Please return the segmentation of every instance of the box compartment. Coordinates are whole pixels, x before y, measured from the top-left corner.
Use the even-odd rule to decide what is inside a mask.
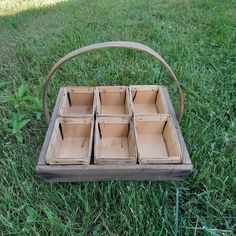
[[[131,104],[133,111],[134,115],[149,115],[164,114],[168,113],[167,104],[165,100],[163,92],[160,86],[136,85],[134,86],[130,86],[130,90]]]
[[[156,164],[160,163],[164,164],[171,163],[182,163],[182,155],[177,135],[172,121],[169,115],[159,115],[155,116],[135,116],[135,135],[137,144],[138,154],[138,160],[140,164]]]
[[[96,91],[97,97],[97,114],[100,116],[127,116],[131,117],[132,114],[131,111],[128,88],[124,86],[105,86],[101,87],[97,87]]]
[[[95,95],[95,88],[93,87],[66,87],[65,89],[64,87],[64,92],[61,104],[61,107],[59,111],[59,116],[64,117],[84,117],[93,116],[95,111],[96,106]]]
[[[90,163],[92,147],[93,133],[93,119],[91,118],[57,118],[55,124],[46,155],[46,164],[88,164]]]
[[[120,164],[133,163],[137,163],[137,151],[135,141],[134,130],[133,125],[129,118],[124,118],[116,117],[104,118],[100,117],[96,119],[95,132],[95,145],[94,149],[95,155],[95,164]]]

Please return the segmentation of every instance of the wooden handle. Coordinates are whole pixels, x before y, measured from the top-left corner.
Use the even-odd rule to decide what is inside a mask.
[[[43,103],[45,119],[47,124],[49,124],[50,118],[50,114],[49,114],[47,98],[48,90],[48,86],[49,82],[54,74],[57,70],[59,68],[66,62],[69,60],[74,58],[82,54],[89,52],[107,48],[123,48],[132,49],[143,52],[151,56],[156,60],[160,62],[166,69],[175,82],[177,86],[179,94],[179,104],[177,116],[178,120],[180,121],[182,117],[183,113],[184,104],[183,103],[183,92],[182,92],[180,84],[171,68],[170,67],[166,62],[159,54],[149,47],[139,43],[134,42],[116,41],[114,42],[109,42],[99,43],[80,48],[68,54],[62,58],[54,65],[49,74],[46,81],[44,90],[43,99]]]

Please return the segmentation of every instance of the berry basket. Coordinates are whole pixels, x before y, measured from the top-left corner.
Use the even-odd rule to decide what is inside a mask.
[[[37,174],[42,178],[50,182],[108,181],[112,180],[137,181],[182,180],[192,171],[192,164],[181,131],[179,124],[183,114],[183,94],[179,82],[170,67],[160,55],[150,48],[142,44],[131,42],[108,42],[96,44],[81,48],[70,53],[58,61],[52,69],[46,81],[43,98],[44,104],[44,113],[48,128],[36,169]],[[175,112],[167,88],[159,85],[102,86],[94,87],[83,87],[77,86],[60,88],[51,118],[49,113],[47,97],[49,82],[57,70],[66,62],[84,53],[106,48],[125,48],[144,52],[162,64],[173,79],[177,86],[179,94],[179,105],[177,115]]]

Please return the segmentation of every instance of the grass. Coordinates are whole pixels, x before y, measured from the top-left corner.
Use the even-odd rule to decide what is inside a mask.
[[[95,1],[73,1],[61,2],[51,6],[44,6],[44,0],[35,8],[33,0],[29,1],[28,11],[25,2],[18,0],[16,6],[7,6],[1,11],[0,26],[0,110],[0,166],[1,170],[0,187],[0,231],[2,235],[184,235],[234,235],[236,231],[236,181],[235,177],[236,139],[236,79],[235,60],[236,56],[235,41],[235,1],[206,0],[158,1],[113,1],[109,0]],[[117,182],[48,184],[35,176],[35,168],[47,127],[44,122],[40,104],[34,108],[32,99],[23,99],[28,96],[41,99],[46,76],[53,65],[60,57],[77,48],[94,43],[113,40],[135,41],[148,45],[160,53],[172,67],[181,82],[185,96],[185,111],[181,126],[194,167],[193,174],[183,182]],[[167,74],[150,58],[140,53],[114,49],[87,55],[66,64],[54,78],[50,86],[50,105],[53,106],[59,87],[66,85],[87,85],[150,84],[159,83],[167,85],[176,104],[176,90]],[[15,136],[12,125],[16,115],[22,115],[27,120],[21,130],[23,142]],[[26,88],[19,101],[16,97],[22,84]],[[15,102],[6,102],[7,98],[14,96]]]

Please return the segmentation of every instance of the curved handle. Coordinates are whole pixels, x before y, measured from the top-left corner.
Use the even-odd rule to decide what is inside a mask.
[[[82,54],[89,52],[107,48],[123,48],[132,49],[143,52],[151,56],[156,60],[160,62],[166,69],[175,82],[177,86],[179,94],[179,104],[177,116],[178,120],[180,121],[182,117],[183,113],[184,104],[183,103],[183,92],[182,92],[180,84],[171,68],[170,67],[166,62],[159,54],[149,47],[139,43],[133,42],[117,41],[113,41],[115,42],[109,42],[99,43],[80,48],[68,54],[62,58],[54,65],[49,74],[46,81],[44,91],[43,98],[44,116],[45,114],[46,123],[49,124],[50,119],[50,115],[48,109],[47,95],[48,91],[48,86],[49,82],[54,74],[57,70],[59,68],[66,62],[69,60],[74,58]]]

